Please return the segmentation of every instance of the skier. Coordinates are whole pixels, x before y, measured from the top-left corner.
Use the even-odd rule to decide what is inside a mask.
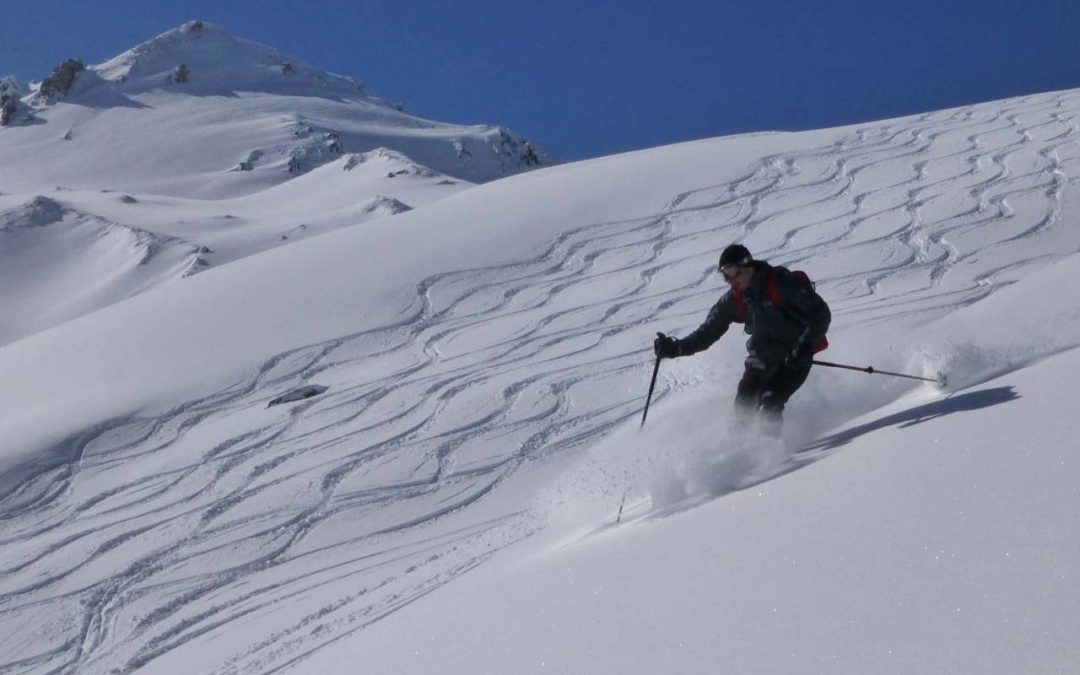
[[[657,358],[673,358],[695,354],[708,348],[723,336],[733,322],[745,324],[744,330],[749,335],[744,373],[738,385],[735,403],[737,429],[746,432],[757,417],[762,433],[779,438],[784,406],[792,394],[805,382],[812,365],[813,354],[826,346],[825,336],[831,320],[831,311],[805,274],[753,259],[748,249],[737,243],[724,248],[719,261],[719,268],[730,288],[712,308],[703,324],[685,338],[679,339],[660,334],[653,343]]]

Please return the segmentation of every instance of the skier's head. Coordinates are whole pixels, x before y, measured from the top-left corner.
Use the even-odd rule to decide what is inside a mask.
[[[731,244],[722,251],[719,261],[719,268],[721,272],[727,267],[747,267],[754,261],[748,249],[744,246],[740,244]]]
[[[748,289],[753,273],[753,259],[747,248],[739,244],[733,244],[726,247],[721,254],[718,267],[724,278],[730,285],[741,292]]]

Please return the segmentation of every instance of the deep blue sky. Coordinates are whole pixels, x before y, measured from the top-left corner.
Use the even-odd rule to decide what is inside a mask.
[[[70,56],[97,63],[190,19],[202,18],[244,37],[278,48],[321,69],[359,77],[374,91],[421,116],[457,123],[496,123],[512,127],[562,159],[571,160],[686,140],[756,130],[797,130],[872,120],[1043,91],[1080,87],[1080,0],[828,0],[668,0],[372,0],[299,2],[292,0],[196,0],[161,2],[135,0],[5,2],[0,50],[0,75],[14,74],[24,81],[46,77],[54,64]]]

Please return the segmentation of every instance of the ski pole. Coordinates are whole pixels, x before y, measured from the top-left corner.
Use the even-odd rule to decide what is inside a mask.
[[[641,422],[639,428],[643,427],[645,422],[656,382],[661,359],[659,354],[656,359],[646,402]]]
[[[834,363],[823,361],[814,360],[811,362],[815,365],[845,369],[854,370],[870,374],[876,374],[904,378],[937,383],[940,386],[945,386],[946,382],[946,377],[943,373],[937,378],[930,378],[879,370],[875,369],[873,366],[861,367]]]
[[[657,355],[645,406],[641,422],[639,429],[644,426],[647,416],[649,407],[656,383],[661,359],[660,355]],[[616,523],[620,523],[626,500],[630,490],[629,486],[624,492],[621,499],[616,519]]]

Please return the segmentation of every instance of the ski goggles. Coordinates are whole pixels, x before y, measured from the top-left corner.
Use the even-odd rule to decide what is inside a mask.
[[[724,265],[719,267],[719,270],[726,281],[730,282],[735,280],[745,267],[738,265]]]
[[[753,259],[748,256],[744,256],[743,258],[735,261],[730,261],[726,263],[722,262],[718,262],[718,269],[727,281],[733,281],[741,272],[744,269],[751,266]]]

